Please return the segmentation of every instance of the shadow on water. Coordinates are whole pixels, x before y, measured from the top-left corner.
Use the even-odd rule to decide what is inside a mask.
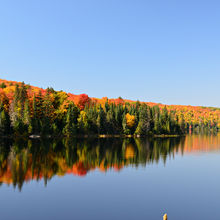
[[[117,172],[126,167],[132,166],[133,167],[145,166],[162,161],[165,165],[168,158],[174,158],[176,153],[181,154],[198,151],[202,151],[219,150],[220,139],[219,135],[213,136],[195,136],[191,136],[172,138],[154,138],[150,139],[132,138],[123,139],[117,138],[95,139],[74,139],[46,140],[17,140],[3,139],[0,143],[0,186],[2,183],[18,187],[20,191],[24,183],[33,180],[39,181],[43,179],[46,186],[48,181],[55,176],[63,176],[69,174],[80,176],[85,176],[89,172],[96,170],[103,172],[110,170]]]

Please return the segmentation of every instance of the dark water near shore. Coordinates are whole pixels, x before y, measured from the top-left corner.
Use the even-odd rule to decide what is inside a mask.
[[[78,219],[115,220],[119,219],[134,220],[161,220],[164,213],[168,213],[169,220],[195,220],[220,219],[220,135],[193,135],[180,138],[126,139],[115,138],[103,139],[46,140],[25,141],[21,140],[14,141],[8,140],[0,140],[0,218],[4,220],[55,219]]]

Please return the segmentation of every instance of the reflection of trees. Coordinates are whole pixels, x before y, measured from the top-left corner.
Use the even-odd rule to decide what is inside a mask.
[[[61,176],[71,174],[80,176],[84,176],[90,171],[97,169],[105,172],[109,169],[113,169],[117,171],[127,166],[145,166],[151,163],[157,163],[161,160],[166,163],[167,158],[174,157],[176,152],[184,153],[183,152],[186,147],[186,143],[185,138],[178,138],[136,139],[122,139],[111,138],[107,139],[73,139],[75,140],[65,139],[56,141],[46,140],[38,140],[30,141],[18,140],[14,141],[6,140],[1,141],[0,148],[0,183],[12,184],[20,189],[22,188],[23,183],[32,180],[39,180],[44,179],[45,185],[54,175]]]

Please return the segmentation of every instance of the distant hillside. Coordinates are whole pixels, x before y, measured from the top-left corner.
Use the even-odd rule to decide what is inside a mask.
[[[33,101],[34,97],[40,96],[44,97],[49,94],[51,104],[54,108],[53,117],[57,117],[58,114],[66,113],[71,102],[78,106],[80,111],[84,110],[85,106],[96,106],[101,105],[107,117],[107,111],[105,108],[106,103],[109,105],[114,104],[115,106],[119,105],[126,106],[127,110],[124,112],[133,115],[133,121],[137,120],[139,117],[136,115],[135,110],[132,110],[132,106],[146,104],[150,107],[158,106],[160,110],[164,109],[166,107],[167,111],[172,115],[173,120],[176,120],[178,124],[184,123],[188,130],[193,127],[199,127],[220,128],[220,108],[210,107],[193,106],[177,105],[167,105],[149,102],[142,102],[123,99],[124,98],[109,99],[105,97],[101,99],[90,97],[86,94],[77,95],[60,91],[55,91],[51,88],[44,89],[30,85],[25,84],[21,82],[11,81],[0,79],[0,100],[4,105],[5,110],[9,112],[11,103],[15,99],[15,95],[16,87],[19,86],[20,87],[25,85],[26,91],[26,97],[29,101],[30,115],[31,119],[33,117],[32,112]],[[152,110],[153,113],[148,113],[150,114],[154,114],[155,109]],[[156,119],[151,115],[152,120]],[[155,126],[154,123],[150,126]],[[22,107],[24,109],[24,102]],[[89,114],[88,112],[85,114]]]

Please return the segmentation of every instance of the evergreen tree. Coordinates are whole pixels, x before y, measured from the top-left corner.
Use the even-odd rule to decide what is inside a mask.
[[[105,113],[102,107],[101,108],[101,104],[98,109],[97,125],[98,130],[98,134],[105,134],[105,124],[106,120]]]
[[[19,113],[20,117],[24,117],[24,113],[25,103],[28,97],[27,94],[27,89],[24,83],[23,81],[19,90],[19,100],[20,114]]]
[[[69,105],[69,106],[66,117],[66,121],[65,125],[66,124],[63,130],[64,135],[69,136],[67,137],[71,137],[71,136],[76,134],[77,130],[76,132],[77,126],[76,128],[75,118],[73,118],[77,116],[75,114],[75,110],[73,106],[74,105]]]
[[[9,135],[10,133],[10,121],[9,116],[6,111],[2,108],[0,108],[0,136]]]
[[[29,101],[27,100],[26,100],[24,108],[24,113],[23,122],[26,127],[26,128],[28,132],[29,133],[31,134],[33,129],[32,126],[31,121],[31,117],[29,105]]]
[[[0,88],[4,89],[5,87],[6,89],[6,86],[4,82],[0,84]]]
[[[146,135],[150,134],[150,114],[149,109],[147,105],[142,105],[139,110],[139,120],[137,128],[135,132],[136,134],[141,135]]]
[[[107,134],[115,134],[115,123],[114,110],[113,112],[112,108],[111,106],[108,112],[107,111],[106,120],[106,130]]]

